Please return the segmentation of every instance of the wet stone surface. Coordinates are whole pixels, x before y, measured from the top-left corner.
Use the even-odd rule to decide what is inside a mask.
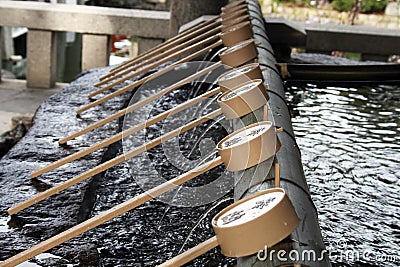
[[[85,157],[43,175],[36,179],[30,179],[30,173],[59,159],[80,150],[113,134],[118,131],[118,121],[110,123],[75,140],[69,142],[68,146],[60,147],[57,142],[60,138],[68,135],[98,120],[108,116],[124,105],[130,94],[125,94],[110,101],[105,105],[99,106],[83,114],[80,118],[76,118],[75,111],[78,107],[89,103],[86,95],[94,89],[93,85],[101,74],[105,73],[107,69],[94,69],[84,74],[59,93],[51,97],[43,103],[36,113],[34,120],[34,125],[22,140],[3,157],[0,162],[0,260],[3,260],[19,252],[76,224],[80,217],[82,201],[90,180],[81,183],[69,189],[39,203],[32,207],[18,213],[10,218],[7,213],[8,208],[76,175],[81,173],[97,165],[101,162],[105,150],[100,150]],[[73,247],[69,244],[63,245],[53,251],[64,259],[48,258],[39,261],[41,266],[54,266],[55,262],[63,263],[67,260],[74,263],[85,262],[90,265],[97,262],[97,252],[95,247],[83,238],[75,238]]]
[[[91,154],[32,180],[28,175],[33,171],[115,134],[122,129],[123,120],[115,121],[77,139],[69,142],[65,147],[58,146],[58,140],[98,120],[106,117],[127,105],[130,95],[126,93],[86,112],[78,119],[75,115],[75,109],[90,102],[85,96],[91,91],[99,76],[105,73],[109,69],[96,69],[84,74],[58,94],[51,97],[40,107],[35,117],[33,128],[26,135],[0,162],[0,261],[34,245],[143,192],[137,181],[141,180],[148,186],[157,186],[152,177],[160,175],[165,179],[170,179],[184,172],[177,162],[171,163],[165,155],[162,147],[157,147],[146,153],[146,159],[138,157],[114,167],[95,177],[72,187],[21,212],[11,218],[7,214],[7,209],[13,205],[29,198],[36,194],[92,168],[107,160],[123,153],[122,144],[118,143]],[[210,223],[213,216],[232,202],[232,192],[227,192],[213,202],[191,207],[178,207],[159,200],[153,200],[53,249],[28,262],[43,266],[154,266],[192,247],[214,235]],[[215,150],[215,144],[226,135],[225,127],[214,121],[209,121],[175,139],[178,143],[178,152],[190,160],[205,160],[211,150],[202,151],[203,139],[213,141],[206,146]],[[149,110],[151,117],[203,92],[210,87],[189,85],[162,98]],[[223,257],[217,248],[191,262],[190,266],[234,266],[236,260]],[[200,186],[216,179],[225,173],[224,168],[220,166],[187,183],[188,186]],[[158,123],[143,133],[146,141],[157,138],[164,123]],[[181,114],[176,117],[183,121],[171,121],[174,126],[183,125],[193,114]],[[213,110],[215,106],[201,108],[198,116],[206,114]],[[147,159],[154,167],[154,172],[149,173],[145,165]],[[174,192],[168,196],[178,203]],[[140,110],[136,115],[140,116],[145,111]]]
[[[231,194],[227,194],[213,202],[198,206],[188,207],[178,207],[164,202],[159,199],[151,201],[96,228],[87,235],[89,240],[97,245],[101,266],[155,266],[196,245],[209,238],[214,234],[210,224],[212,218],[219,211],[232,202]],[[92,215],[108,209],[143,192],[143,188],[138,184],[138,180],[150,188],[157,186],[156,177],[161,176],[167,180],[184,173],[182,165],[171,163],[161,145],[149,151],[107,171],[104,177],[102,177],[97,191],[97,199]],[[215,143],[226,135],[219,125],[212,126],[212,121],[179,136],[179,152],[187,158],[193,159],[204,158],[198,149],[199,139],[210,137]],[[188,99],[193,91],[189,85],[163,97],[145,112],[146,107],[131,116],[131,120],[135,117],[148,112],[154,116]],[[236,260],[223,257],[217,248],[190,263],[189,266],[233,266]],[[186,183],[185,186],[196,186],[220,176],[223,171],[223,167],[218,167]],[[164,123],[158,123],[144,132],[146,142],[159,137]],[[127,148],[125,143],[123,149],[132,149],[143,143],[134,144],[136,139],[134,134],[133,140]],[[184,123],[174,119],[175,128]],[[154,168],[152,173],[148,167],[148,161]],[[179,114],[180,119],[186,118],[185,114]],[[122,148],[118,153],[122,153]],[[203,92],[199,90],[199,94]]]

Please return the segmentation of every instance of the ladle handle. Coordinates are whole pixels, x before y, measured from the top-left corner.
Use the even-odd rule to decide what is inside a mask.
[[[220,25],[220,16],[209,20],[195,26],[167,40],[161,44],[146,52],[142,54],[111,69],[109,73],[104,75],[100,77],[100,80],[107,78],[125,68],[133,65],[142,60],[144,60],[160,52],[161,51],[174,46],[181,42],[183,42],[196,36],[197,36],[203,32],[213,28]]]
[[[221,66],[221,62],[217,62],[207,67],[202,70],[187,77],[178,82],[171,85],[157,93],[151,96],[133,104],[126,108],[121,110],[106,118],[96,122],[83,129],[68,136],[59,140],[59,144],[64,144],[69,141],[75,138],[91,131],[105,124],[123,116],[128,113],[130,113],[139,108],[145,105],[182,86],[208,73]],[[161,71],[165,74],[164,70]]]
[[[180,185],[222,164],[221,157],[218,157],[213,160],[207,162],[185,173],[156,187],[128,200],[85,221],[30,248],[0,263],[0,267],[10,267],[15,266],[38,255],[67,241],[100,225],[122,214],[127,212],[164,193],[175,188]]]
[[[216,236],[213,237],[188,250],[163,263],[163,264],[159,265],[159,267],[176,266],[181,266],[187,263],[201,255],[218,246],[219,245]]]
[[[214,111],[182,126],[135,148],[127,152],[101,164],[89,170],[44,191],[8,209],[9,215],[12,215],[33,205],[72,186],[90,178],[123,162],[140,154],[153,148],[198,126],[203,123],[208,121],[218,116],[222,113],[221,108]]]
[[[269,106],[265,105],[263,107],[263,119],[264,121],[268,121],[268,107]]]
[[[220,88],[216,88],[190,100],[179,105],[171,109],[152,117],[145,121],[104,140],[92,146],[65,157],[31,173],[31,177],[34,178],[75,160],[79,159],[91,153],[107,146],[120,140],[124,137],[131,135],[152,125],[165,119],[168,117],[178,113],[183,110],[197,103],[203,99],[208,98],[220,92]]]
[[[105,102],[110,99],[122,94],[123,93],[132,89],[137,86],[141,85],[152,78],[156,77],[157,72],[143,78],[133,83],[134,87],[132,84],[120,89],[101,98],[77,110],[76,113],[79,114],[93,107]],[[204,48],[185,57],[165,68],[172,69],[179,65],[187,62],[207,52],[212,49],[216,48],[222,44],[222,40],[219,40]],[[113,86],[109,85],[104,87],[103,87],[96,91],[96,93],[100,91],[109,89]],[[219,64],[218,62],[213,65]]]
[[[274,177],[275,182],[275,186],[276,188],[280,188],[280,165],[277,161],[275,164],[275,179]],[[280,134],[279,133],[283,132],[283,128],[281,127],[277,129],[276,130],[276,134]]]
[[[279,67],[281,75],[282,78],[285,79],[289,78],[290,75],[288,71],[288,67],[287,63],[278,63],[277,66]]]
[[[147,67],[152,64],[157,64],[153,62],[156,62],[166,57],[183,49],[206,38],[211,35],[215,35],[220,32],[221,26],[213,29],[207,32],[193,38],[189,40],[184,43],[177,45],[165,51],[159,53],[150,58],[132,66],[122,69],[118,72],[113,74],[113,76],[103,79],[94,85],[96,87],[103,85],[110,82],[139,69],[141,69],[140,72],[143,73],[150,69]],[[141,73],[131,74],[135,76]]]
[[[219,35],[213,35],[198,42],[185,47],[173,53],[169,54],[154,62],[147,64],[141,63],[145,65],[138,69],[128,75],[119,78],[118,80],[114,81],[114,78],[109,78],[106,80],[94,84],[95,87],[98,87],[108,82],[113,82],[105,87],[110,89],[117,85],[121,84],[123,82],[133,78],[150,70],[159,66],[164,63],[168,62],[192,52],[197,49],[197,48],[212,42],[219,39]]]
[[[280,165],[279,163],[275,163],[275,177],[274,182],[275,180],[275,186],[276,188],[280,188]]]

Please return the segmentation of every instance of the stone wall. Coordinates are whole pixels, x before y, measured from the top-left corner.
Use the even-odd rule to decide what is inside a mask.
[[[270,0],[264,0],[262,3],[262,9],[264,16],[271,18],[283,18],[292,21],[306,21],[310,23],[320,23],[324,24],[328,23],[341,24],[348,24],[349,20],[349,14],[346,12],[339,12],[328,8],[324,8],[316,9],[318,8],[295,7],[286,6],[277,4],[276,1]],[[393,29],[400,29],[400,20],[399,16],[393,15],[395,7],[398,4],[393,2],[388,8],[387,15],[381,14],[359,14],[355,24],[359,25],[363,25]]]

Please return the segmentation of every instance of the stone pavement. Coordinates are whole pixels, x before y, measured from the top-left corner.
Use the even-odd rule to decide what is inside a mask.
[[[26,88],[26,81],[13,79],[2,78],[0,85],[0,134],[10,130],[12,117],[24,115],[32,116],[43,101],[66,86],[68,84],[57,83],[55,87],[51,89],[42,89]]]

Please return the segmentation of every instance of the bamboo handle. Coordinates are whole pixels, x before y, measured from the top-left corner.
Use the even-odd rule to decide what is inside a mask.
[[[195,44],[189,46],[183,49],[177,51],[157,61],[147,65],[144,66],[146,67],[141,68],[130,74],[121,78],[114,82],[113,82],[105,87],[110,89],[117,85],[121,84],[123,82],[135,77],[148,71],[161,65],[162,64],[182,56],[186,54],[203,45],[210,43],[215,40],[219,38],[219,36],[215,35],[214,35],[199,42]],[[94,85],[96,87],[98,83]],[[110,81],[113,80],[112,78]]]
[[[47,190],[31,198],[12,207],[8,211],[9,215],[12,215],[33,205],[45,199],[66,189],[91,177],[104,171],[125,161],[138,155],[143,152],[148,150],[195,127],[221,114],[222,113],[221,109],[218,109],[198,119],[178,128],[159,137],[132,150],[113,159],[103,163],[89,170]]]
[[[212,36],[196,44],[194,44],[181,50],[174,53],[158,61],[148,65],[145,67],[112,83],[101,88],[102,91],[104,91],[112,88],[116,86],[129,79],[133,78],[150,70],[162,64],[182,56],[197,48],[199,46],[207,44],[219,38],[218,36]],[[93,92],[88,95],[89,99],[91,97],[100,90]]]
[[[89,99],[111,88],[107,86],[104,87],[100,88],[88,94],[87,96]],[[135,85],[137,83],[136,87],[142,84],[151,78],[156,73],[153,73],[148,76],[144,77],[139,80],[134,82]],[[132,83],[130,86],[129,84],[130,89],[134,88],[133,84]]]
[[[155,54],[164,49],[166,48],[164,47],[168,45],[171,43],[179,43],[185,36],[183,32],[171,38],[164,41],[164,42],[157,45],[154,48],[147,51],[137,56],[114,67],[110,70],[108,74],[112,75],[113,72],[117,72],[122,69],[123,69],[128,66],[131,66],[136,63],[136,62],[146,58]],[[208,21],[204,21],[201,23],[192,28],[194,31],[206,26],[207,25],[205,24],[213,20]],[[101,75],[100,80],[107,76],[107,74],[106,74],[102,76]]]
[[[152,78],[155,73],[152,74],[132,83],[129,85],[121,89],[107,95],[80,108],[76,110],[76,114],[78,115],[86,111],[111,99],[115,97],[136,87],[141,85]],[[102,89],[106,90],[110,88],[103,87]],[[95,92],[97,93],[99,90]],[[91,97],[90,95],[87,97]]]
[[[126,109],[124,109],[119,111],[104,119],[98,121],[81,130],[74,133],[66,137],[59,140],[59,144],[64,144],[73,139],[80,136],[97,128],[112,121],[121,117],[125,115],[126,111]]]
[[[93,152],[105,147],[118,141],[122,139],[124,135],[123,136],[123,132],[122,132],[118,134],[117,134],[98,143],[88,148],[82,150],[63,158],[52,163],[42,168],[35,171],[34,171],[30,174],[31,178],[35,178],[43,174],[53,170],[57,168],[73,161],[81,158]]]
[[[99,121],[71,135],[60,140],[58,144],[63,144],[70,140],[71,140],[90,131],[99,127],[109,122],[125,115],[148,103],[145,98],[144,100],[138,102],[126,108],[121,110],[114,114],[109,117]],[[220,66],[220,62],[216,62],[218,63],[213,64],[202,70],[197,73],[193,74],[174,84],[164,89],[156,94],[160,97],[180,87],[187,83],[188,83],[217,68]],[[163,72],[166,70],[162,70],[159,72]]]
[[[216,236],[213,237],[188,250],[181,254],[180,254],[158,266],[159,267],[170,267],[181,266],[191,261],[201,255],[218,246],[219,245]]]
[[[280,72],[283,79],[287,79],[290,76],[288,71],[288,67],[287,63],[279,63],[277,64],[280,68]]]
[[[135,82],[134,83],[110,94],[87,105],[77,110],[76,113],[79,114],[95,106],[105,102],[110,99],[123,93],[135,87],[144,83],[143,79],[141,79],[139,83],[139,81]],[[212,49],[220,45],[222,43],[221,39],[213,44],[194,53],[176,62],[169,66],[170,68],[191,60]],[[153,74],[147,77],[147,80],[155,76],[152,76],[158,73],[156,73]],[[106,87],[104,87],[100,89],[104,89]]]
[[[134,82],[134,83],[127,86],[126,88],[130,87],[129,88],[128,90],[133,88],[142,84],[148,80],[154,77],[156,77],[156,75],[160,75],[167,72],[168,71],[172,70],[174,67],[174,65],[172,64],[155,73],[149,75],[139,80]],[[100,88],[97,90],[88,94],[88,98],[90,98],[109,89],[110,88],[104,87],[102,88]],[[136,84],[137,83],[139,84]]]
[[[160,53],[149,59],[145,60],[138,64],[130,67],[125,68],[121,71],[117,72],[111,77],[105,78],[93,86],[98,87],[114,80],[120,77],[152,63],[162,59],[163,58],[177,52],[194,43],[196,43],[211,35],[216,35],[220,31],[221,27],[220,25],[219,27],[212,29],[209,31],[189,40],[179,45],[171,47],[170,49]],[[144,68],[145,71],[141,70],[140,69],[141,73],[145,72],[149,69]]]
[[[197,103],[203,99],[210,97],[220,92],[220,88],[217,88],[198,96],[171,109],[164,112],[126,130],[113,136],[106,139],[90,147],[63,158],[45,167],[31,173],[32,178],[38,177],[40,175],[48,172],[68,163],[78,159],[91,153],[95,151],[105,147],[122,139],[124,136],[128,136],[148,127],[154,124],[191,106]]]
[[[201,174],[218,166],[222,163],[221,157],[217,157],[217,158],[201,165],[179,176],[156,187],[141,194],[110,209],[99,214],[94,217],[67,230],[36,245],[0,263],[0,267],[9,267],[14,266],[32,258],[71,239],[96,227],[114,218],[135,208],[156,197],[157,197],[179,185],[196,177]]]
[[[279,163],[275,163],[275,187],[278,188],[280,187],[280,167]]]
[[[268,121],[268,107],[269,106],[265,105],[263,107],[263,119],[264,121]]]
[[[100,77],[100,80],[107,78],[120,71],[137,63],[138,62],[156,54],[163,50],[167,49],[174,46],[179,43],[190,39],[220,24],[219,16],[212,19],[201,23],[173,37],[158,45],[152,49],[140,55],[117,66],[111,69],[109,73],[104,75]]]
[[[135,76],[139,75],[149,70],[147,69],[142,72],[142,70],[140,68],[147,65],[149,65],[154,61],[142,61],[142,62],[136,65],[123,70],[123,71],[117,73],[116,72],[114,76],[106,78],[94,84],[95,87],[100,87],[100,86],[108,83],[124,75],[134,71],[140,69]],[[159,55],[165,55],[161,53],[157,56],[153,58],[155,58],[154,60],[160,59],[159,58]]]

